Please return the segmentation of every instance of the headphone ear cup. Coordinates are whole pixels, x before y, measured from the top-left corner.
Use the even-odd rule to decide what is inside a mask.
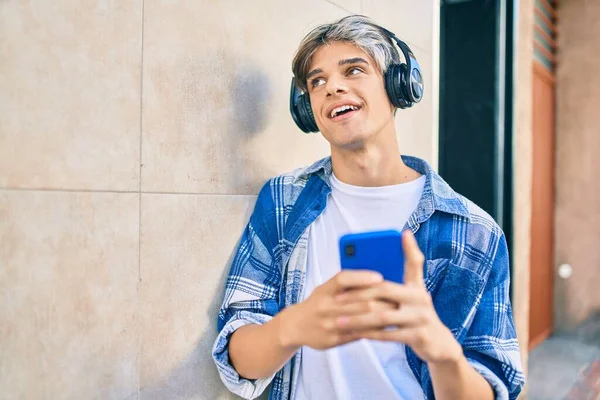
[[[301,119],[306,128],[306,132],[318,132],[319,130],[316,123],[312,109],[309,96],[305,93],[300,97],[298,106],[301,111],[302,115]]]
[[[410,84],[410,78],[407,64],[403,63],[400,66],[400,71],[399,75],[400,79],[400,83],[398,87],[402,99],[403,107],[401,108],[410,108],[414,103],[410,100],[413,98],[409,95],[410,89],[411,91]]]
[[[305,133],[317,132],[318,130],[312,111],[308,94],[302,92],[298,86],[296,85],[295,78],[292,78],[290,92],[289,108],[291,116],[298,127]]]
[[[405,93],[407,78],[406,80],[407,67],[404,63],[401,64],[391,64],[385,75],[385,81],[386,91],[391,102],[395,107],[403,109],[408,108],[412,106],[412,102],[409,101]]]
[[[384,79],[385,86],[386,92],[391,103],[396,107],[398,107],[396,99],[394,79],[395,72],[394,70],[397,65],[393,64],[388,67],[388,68],[385,74]]]

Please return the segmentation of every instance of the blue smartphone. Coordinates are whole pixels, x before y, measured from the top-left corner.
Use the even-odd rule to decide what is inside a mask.
[[[404,273],[404,257],[402,245],[401,233],[396,230],[386,230],[369,232],[349,234],[342,236],[339,241],[339,250],[342,270],[346,269],[355,270],[372,270],[380,273],[385,280],[391,281],[399,284],[403,283]]]

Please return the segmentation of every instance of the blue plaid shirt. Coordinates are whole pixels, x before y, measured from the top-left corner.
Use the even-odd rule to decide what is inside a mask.
[[[420,248],[425,255],[424,278],[439,317],[462,345],[465,356],[471,364],[493,387],[497,399],[516,399],[525,383],[509,297],[509,258],[504,234],[491,217],[473,203],[458,194],[423,160],[402,156],[406,165],[426,176],[426,183],[418,206],[405,226],[414,233]],[[301,356],[300,350],[275,376],[251,381],[239,376],[229,361],[228,343],[233,332],[245,324],[264,324],[284,308],[297,303],[302,299],[306,269],[309,227],[324,210],[330,190],[331,160],[326,158],[307,168],[271,179],[260,191],[253,213],[242,237],[226,283],[224,300],[218,316],[218,335],[213,348],[213,356],[222,380],[230,391],[246,399],[258,397],[271,383],[270,400],[294,399]],[[428,366],[407,346],[406,351],[409,366],[421,385],[427,399],[435,399]]]

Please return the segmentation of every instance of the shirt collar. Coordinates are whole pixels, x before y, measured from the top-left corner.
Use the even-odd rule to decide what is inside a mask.
[[[424,187],[422,196],[416,211],[417,221],[422,222],[428,219],[435,210],[464,217],[470,220],[470,215],[464,198],[456,193],[433,169],[425,160],[415,157],[402,155],[402,159],[407,166],[426,176],[426,181]],[[312,175],[319,175],[328,186],[332,172],[331,157],[326,157],[316,162],[304,170],[299,177],[308,179]]]

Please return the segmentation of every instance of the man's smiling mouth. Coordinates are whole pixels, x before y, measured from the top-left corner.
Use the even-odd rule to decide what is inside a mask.
[[[340,106],[333,108],[330,112],[328,116],[331,120],[335,121],[339,120],[346,119],[353,115],[361,109],[361,107],[356,105],[350,104],[345,104]]]

